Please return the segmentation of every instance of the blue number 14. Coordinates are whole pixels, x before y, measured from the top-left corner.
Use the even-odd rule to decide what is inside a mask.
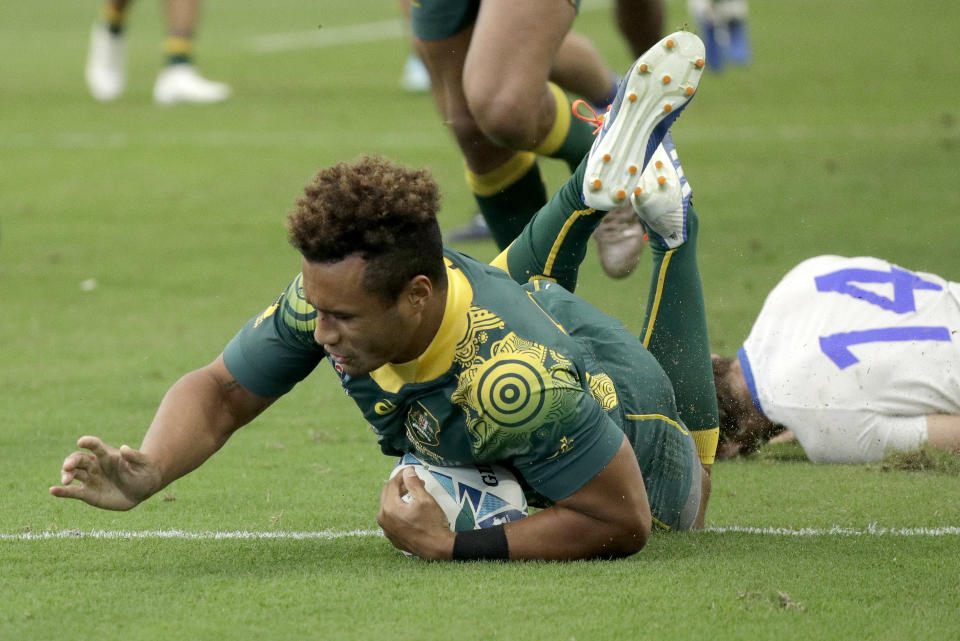
[[[898,314],[905,314],[916,310],[914,291],[922,289],[939,291],[943,288],[936,283],[924,280],[915,274],[892,266],[890,272],[867,269],[845,269],[826,274],[815,278],[817,290],[823,292],[839,292]],[[874,342],[896,342],[922,340],[951,341],[951,335],[947,327],[912,326],[908,327],[891,327],[839,333],[819,338],[822,352],[842,370],[860,361],[849,349],[853,345]],[[893,285],[894,298],[890,299],[859,287],[852,283],[889,283]]]

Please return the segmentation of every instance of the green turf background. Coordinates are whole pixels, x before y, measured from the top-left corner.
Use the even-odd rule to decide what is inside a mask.
[[[474,209],[462,179],[462,161],[426,97],[403,94],[397,80],[407,48],[402,38],[260,54],[256,37],[396,19],[394,2],[207,1],[197,54],[204,73],[231,82],[236,96],[224,105],[163,109],[150,101],[164,31],[160,4],[140,1],[130,16],[129,90],[121,101],[101,106],[87,95],[81,74],[95,2],[0,3],[0,534],[57,530],[300,531],[374,529],[378,492],[391,466],[325,367],[233,440],[203,468],[130,513],[108,513],[49,497],[61,461],[84,432],[136,447],[163,393],[183,373],[211,361],[244,321],[267,305],[298,269],[297,255],[284,242],[283,215],[317,167],[371,152],[432,169],[443,191],[445,229],[467,222]],[[377,536],[301,541],[77,540],[0,540],[0,639],[209,639],[892,639],[960,639],[960,536],[793,536],[710,532],[656,536],[641,554],[624,561],[564,564],[442,565],[406,560]],[[700,250],[714,350],[730,354],[744,337],[769,288],[797,261],[817,253],[871,254],[960,281],[960,64],[955,45],[960,8],[946,0],[891,1],[751,0],[754,64],[707,77],[674,131],[702,221]],[[960,476],[883,470],[878,466],[829,467],[758,457],[716,466],[709,525],[789,528],[931,528],[960,526]],[[582,271],[581,293],[638,330],[646,292],[647,260],[632,278],[614,283],[602,276],[592,251]],[[624,69],[630,62],[607,5],[587,0],[575,28],[593,38],[611,64]],[[687,21],[683,2],[670,0],[670,29]],[[460,247],[482,259],[496,254],[491,243]],[[565,177],[562,164],[545,165],[551,188]]]

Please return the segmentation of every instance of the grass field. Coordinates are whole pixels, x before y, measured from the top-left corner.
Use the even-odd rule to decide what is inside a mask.
[[[162,109],[150,102],[163,30],[160,3],[140,2],[131,16],[129,92],[116,104],[98,105],[85,92],[82,69],[94,3],[39,2],[0,5],[0,364],[0,506],[0,639],[456,639],[938,639],[960,639],[960,478],[953,467],[917,472],[871,466],[813,466],[788,447],[717,467],[706,532],[659,535],[636,557],[615,562],[444,565],[407,560],[375,533],[379,489],[392,465],[325,367],[229,442],[207,465],[129,513],[104,512],[48,496],[62,460],[82,433],[137,446],[163,393],[181,374],[211,361],[243,323],[272,300],[298,268],[298,256],[286,244],[282,218],[305,181],[321,166],[369,152],[432,169],[444,191],[443,227],[463,224],[473,212],[458,153],[425,97],[403,94],[396,81],[406,52],[393,2],[208,2],[197,51],[204,72],[233,84],[235,97],[221,106]],[[868,254],[960,280],[960,63],[954,45],[960,7],[944,0],[751,1],[754,65],[707,77],[674,131],[702,220],[700,253],[714,350],[729,354],[739,346],[770,287],[798,260],[820,253]],[[579,292],[638,331],[648,275],[643,269],[626,281],[609,282],[588,254]],[[591,37],[617,68],[630,63],[607,6],[586,0],[576,28]],[[379,23],[370,42],[331,44],[353,24]],[[669,26],[686,21],[683,2],[671,0]],[[494,256],[492,243],[460,247],[481,259]],[[551,187],[564,178],[563,166],[548,165]]]

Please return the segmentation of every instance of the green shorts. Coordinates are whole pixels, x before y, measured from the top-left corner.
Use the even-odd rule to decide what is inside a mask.
[[[414,36],[424,40],[437,40],[453,36],[465,30],[475,22],[479,11],[481,0],[414,0],[411,4],[411,29]],[[578,10],[581,0],[568,0]]]
[[[651,354],[640,346],[639,340],[631,336],[637,348],[626,342],[615,347],[616,355],[602,360],[605,372],[613,379],[619,398],[620,424],[633,448],[643,475],[652,514],[660,528],[685,530],[691,527],[696,516],[700,500],[702,469],[694,440],[677,414],[672,387],[659,365],[651,366],[646,357],[655,362]]]
[[[678,416],[673,387],[669,378],[655,358],[620,322],[589,306],[573,295],[545,297],[535,293],[534,298],[546,311],[561,322],[565,331],[576,339],[587,351],[587,362],[591,361],[612,380],[618,403],[608,409],[608,414],[621,428],[631,444],[643,475],[652,514],[658,526],[667,529],[690,529],[700,503],[702,469],[694,440]]]

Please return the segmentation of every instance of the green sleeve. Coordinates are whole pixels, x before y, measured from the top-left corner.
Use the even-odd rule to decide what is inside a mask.
[[[581,393],[575,410],[551,425],[542,439],[533,440],[530,451],[514,457],[512,464],[528,484],[540,494],[554,502],[564,499],[573,494],[604,469],[613,458],[622,444],[624,433],[588,393]]]
[[[261,396],[273,397],[282,396],[313,371],[325,354],[324,350],[314,341],[313,334],[316,320],[316,312],[303,297],[302,275],[298,275],[278,298],[262,312],[247,323],[227,345],[224,350],[224,362],[230,372],[243,387]]]

